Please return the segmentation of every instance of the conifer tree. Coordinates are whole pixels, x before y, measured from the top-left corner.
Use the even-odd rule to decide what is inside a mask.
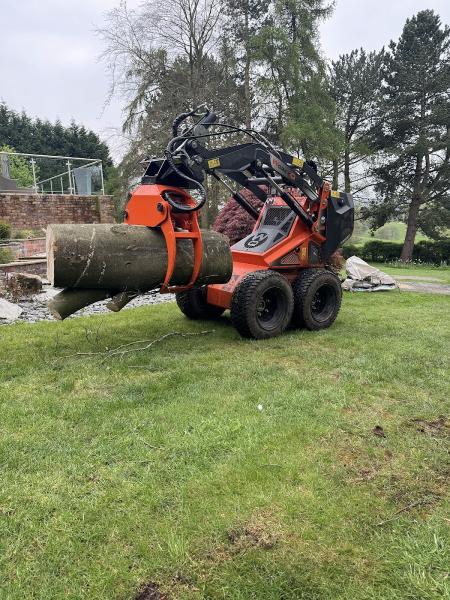
[[[374,227],[378,227],[391,219],[402,219],[408,226],[400,260],[411,261],[416,233],[419,228],[435,237],[443,234],[450,223],[450,28],[441,24],[440,17],[431,10],[424,10],[406,21],[402,34],[398,42],[391,42],[383,66],[383,95],[380,121],[374,132],[374,140],[379,162],[376,172],[379,182],[377,186],[379,200],[371,210]]]

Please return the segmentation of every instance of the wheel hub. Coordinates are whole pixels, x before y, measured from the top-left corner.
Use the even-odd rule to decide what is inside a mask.
[[[257,305],[256,308],[257,317],[260,322],[269,325],[274,318],[276,319],[279,312],[281,308],[280,303],[280,299],[276,289],[269,289],[264,292]]]
[[[323,285],[318,288],[311,302],[311,312],[315,319],[322,321],[327,319],[332,311],[336,300],[334,289],[329,285]]]

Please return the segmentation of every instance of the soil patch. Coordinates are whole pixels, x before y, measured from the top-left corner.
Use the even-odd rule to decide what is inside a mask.
[[[160,591],[159,585],[154,582],[150,582],[141,587],[141,588],[137,594],[134,598],[134,600],[168,600],[168,596],[164,593]]]
[[[238,528],[234,528],[227,531],[227,537],[230,542],[236,549],[240,551],[250,547],[257,547],[265,549],[272,549],[278,540],[277,536],[259,526],[250,524]]]
[[[444,416],[440,416],[435,420],[427,420],[420,418],[415,418],[411,421],[416,427],[418,432],[426,433],[435,436],[450,436],[450,420]]]

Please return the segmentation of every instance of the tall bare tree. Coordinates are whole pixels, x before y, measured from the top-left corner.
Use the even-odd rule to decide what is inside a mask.
[[[172,93],[177,95],[185,106],[197,104],[201,95],[204,63],[218,39],[217,27],[220,14],[220,5],[213,0],[166,0],[163,12],[160,3],[156,0],[146,0],[139,10],[130,10],[125,0],[107,14],[105,26],[97,31],[106,45],[102,57],[107,62],[111,76],[111,95],[117,92],[123,95],[128,99],[124,129],[129,130],[145,117],[149,105],[161,92],[161,82],[170,67],[180,58],[188,62],[188,75],[181,88],[174,89]]]

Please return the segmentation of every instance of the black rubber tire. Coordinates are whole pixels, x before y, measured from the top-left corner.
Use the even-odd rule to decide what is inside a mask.
[[[294,297],[294,309],[291,326],[296,327],[305,327],[310,330],[319,330],[327,328],[331,326],[335,320],[340,309],[342,297],[342,290],[339,278],[332,272],[325,269],[318,268],[316,269],[305,269],[294,282],[292,286]]]
[[[195,320],[207,320],[216,319],[221,316],[225,309],[214,305],[208,304],[206,297],[207,287],[200,287],[177,293],[176,294],[176,302],[181,311],[189,318]]]
[[[294,306],[294,300],[291,285],[285,277],[274,271],[265,270],[252,272],[245,276],[238,285],[233,293],[230,311],[231,321],[241,336],[248,338],[265,339],[280,335],[288,326],[291,320]]]

